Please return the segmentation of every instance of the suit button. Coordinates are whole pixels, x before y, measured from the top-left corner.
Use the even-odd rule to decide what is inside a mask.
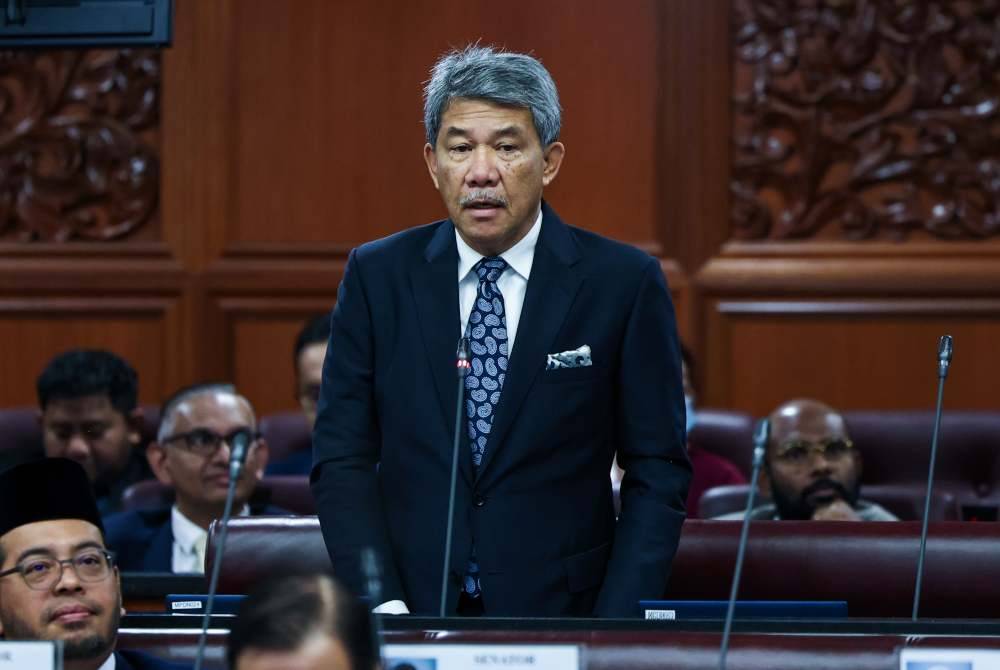
[[[477,507],[483,507],[485,504],[486,500],[484,497],[480,496],[476,496],[474,500],[474,505]]]

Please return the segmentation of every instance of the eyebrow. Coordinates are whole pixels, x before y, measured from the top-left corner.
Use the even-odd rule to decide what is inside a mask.
[[[524,129],[517,125],[508,125],[495,131],[490,134],[491,139],[495,139],[504,136],[511,136],[520,137],[524,135]],[[445,136],[449,138],[454,137],[463,137],[468,136],[469,132],[467,129],[456,126],[449,126],[445,132]]]
[[[29,556],[37,554],[47,556],[55,556],[54,552],[47,547],[33,547],[25,550],[20,554],[14,564],[19,564]],[[84,549],[93,548],[104,550],[104,546],[98,542],[93,540],[87,540],[73,546],[72,551],[73,555],[75,555]]]

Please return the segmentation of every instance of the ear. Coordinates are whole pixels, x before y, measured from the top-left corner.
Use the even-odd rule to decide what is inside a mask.
[[[440,189],[438,177],[438,167],[435,150],[428,142],[424,146],[424,159],[426,164],[435,189]]]
[[[142,439],[142,432],[144,416],[144,410],[140,407],[136,407],[126,416],[126,420],[128,427],[128,440],[132,446],[136,446],[140,444]]]
[[[772,490],[772,485],[770,480],[769,469],[765,466],[761,468],[758,481],[758,487],[760,494],[764,497],[771,498]]]
[[[257,482],[263,478],[269,458],[269,447],[265,439],[260,438],[253,453],[254,463],[254,472]]]
[[[166,449],[157,442],[153,442],[148,447],[146,451],[146,457],[152,471],[158,481],[165,485],[173,487],[174,483],[167,464],[168,454]]]
[[[545,162],[545,166],[543,172],[543,186],[548,186],[556,177],[560,169],[565,152],[565,146],[560,142],[553,142],[543,150],[543,157]]]

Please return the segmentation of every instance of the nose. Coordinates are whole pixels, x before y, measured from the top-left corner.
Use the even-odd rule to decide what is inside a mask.
[[[813,449],[810,453],[810,462],[812,473],[827,475],[832,472],[831,464],[827,457],[825,452],[818,449]]]
[[[89,458],[90,452],[90,446],[80,433],[74,433],[69,439],[67,443],[66,454],[67,458],[80,462],[85,461]]]
[[[492,149],[485,146],[479,146],[472,154],[466,175],[466,184],[471,187],[478,188],[494,186],[499,180],[499,174],[496,168],[496,160]]]
[[[63,563],[60,577],[53,587],[56,593],[77,592],[83,589],[82,585],[75,571],[71,565]]]

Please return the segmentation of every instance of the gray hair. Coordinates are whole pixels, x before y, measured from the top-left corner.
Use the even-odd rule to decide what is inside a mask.
[[[251,403],[243,396],[239,394],[233,384],[222,382],[208,382],[185,387],[174,393],[162,404],[160,422],[157,433],[157,442],[161,443],[167,438],[174,434],[177,416],[181,409],[193,398],[203,395],[225,395],[232,396],[246,404],[250,414],[251,428],[256,428],[256,417]]]
[[[452,99],[461,98],[485,100],[500,105],[526,108],[531,111],[535,128],[543,147],[558,139],[561,126],[561,109],[555,84],[551,76],[539,60],[529,55],[498,50],[491,47],[483,47],[473,44],[462,50],[453,50],[439,59],[432,69],[431,76],[424,89],[424,122],[427,142],[435,147],[443,115]]]

